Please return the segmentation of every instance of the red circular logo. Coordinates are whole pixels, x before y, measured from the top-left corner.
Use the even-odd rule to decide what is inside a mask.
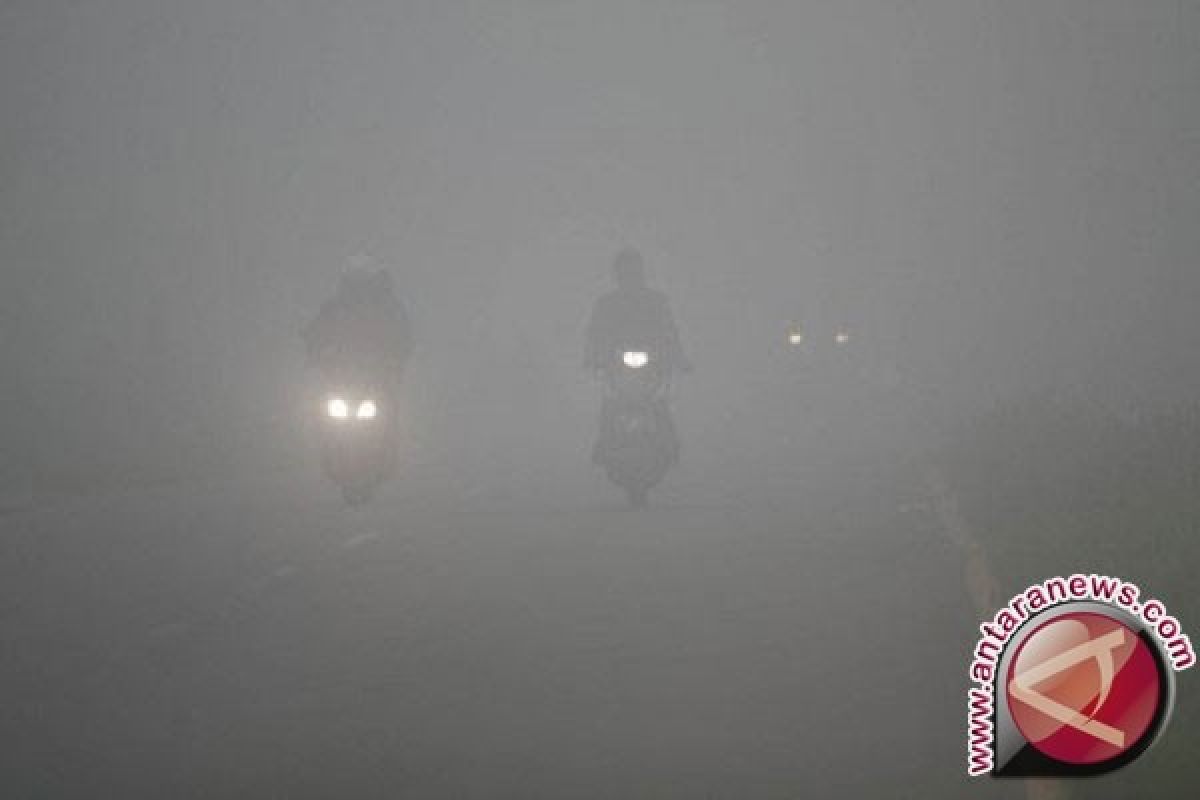
[[[1145,641],[1125,624],[1102,613],[1081,611],[1060,615],[1038,627],[1021,644],[1010,665],[1005,685],[1011,718],[1029,744],[1048,757],[1067,764],[1090,765],[1116,758],[1139,744],[1150,733],[1165,694],[1155,655]]]

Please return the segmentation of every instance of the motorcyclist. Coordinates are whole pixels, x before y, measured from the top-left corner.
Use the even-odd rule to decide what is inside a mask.
[[[616,288],[596,300],[587,329],[584,365],[588,370],[602,370],[608,366],[613,353],[631,341],[641,342],[654,350],[666,369],[690,371],[691,366],[683,352],[678,331],[666,295],[646,285],[644,259],[636,249],[628,247],[618,253],[612,267]]]
[[[397,462],[399,438],[398,415],[394,413],[401,372],[411,350],[411,332],[405,310],[396,294],[390,274],[364,254],[349,259],[333,297],[323,303],[315,319],[302,330],[309,365],[317,369],[326,387],[369,392],[371,437],[343,437],[344,425],[323,425],[321,456],[324,472],[339,484],[348,504],[356,505],[367,500],[377,485],[394,471]],[[327,413],[331,419],[345,419],[348,411],[344,397],[340,415],[327,405]],[[356,403],[355,418],[362,418],[364,404]],[[383,400],[382,410],[376,404]]]
[[[315,319],[304,328],[302,335],[309,364],[321,368],[333,366],[335,361],[351,359],[359,363],[378,364],[394,379],[398,377],[412,349],[412,332],[404,306],[396,294],[392,275],[364,253],[351,258],[339,279],[335,295],[323,303]]]
[[[600,374],[611,368],[615,355],[628,347],[643,347],[654,353],[662,370],[668,375],[674,370],[691,371],[691,365],[684,353],[677,328],[666,295],[647,285],[643,258],[635,248],[627,247],[618,253],[611,267],[616,287],[598,299],[593,308],[586,334],[584,362],[585,369]],[[664,397],[655,398],[655,414],[673,462],[678,459],[679,440]],[[607,398],[601,412],[599,435],[591,457],[595,463],[604,463],[603,448],[615,420],[616,408]]]

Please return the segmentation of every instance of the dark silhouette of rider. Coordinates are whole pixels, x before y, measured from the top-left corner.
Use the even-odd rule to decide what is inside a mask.
[[[356,363],[376,364],[398,376],[412,349],[412,332],[405,308],[396,294],[393,279],[389,272],[375,265],[369,257],[360,255],[353,258],[341,276],[334,296],[323,303],[317,316],[302,332],[309,364],[319,367],[333,366],[336,361],[352,360]]]
[[[650,352],[666,376],[675,370],[690,371],[692,366],[684,353],[677,328],[666,295],[646,285],[644,261],[635,248],[625,248],[614,258],[613,269],[616,288],[596,300],[586,332],[584,368],[597,373],[605,373],[616,365],[624,351],[633,350]],[[592,452],[593,463],[603,464],[606,458],[606,443],[611,441],[617,415],[617,401],[609,395],[605,400],[601,410],[598,436]],[[680,447],[679,439],[664,395],[653,398],[655,418],[672,462],[677,461]]]
[[[626,247],[616,257],[612,268],[616,287],[595,302],[586,334],[584,365],[588,370],[603,370],[610,366],[614,357],[626,349],[651,349],[666,370],[690,370],[691,366],[684,354],[675,322],[666,295],[646,284],[644,263],[639,251]]]

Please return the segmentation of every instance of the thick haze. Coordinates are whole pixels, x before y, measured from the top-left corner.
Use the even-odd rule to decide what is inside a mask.
[[[1195,586],[1200,502],[1200,0],[341,0],[0,0],[0,687],[0,797],[696,798],[1061,796],[1055,784],[965,780],[964,699],[977,627],[1020,586],[1082,569],[1134,580],[1173,612],[1157,626],[1200,624]],[[587,317],[625,246],[643,254],[650,282],[668,297],[694,371],[673,377],[668,398],[611,390],[583,369]],[[414,327],[415,351],[394,394],[384,372],[318,382],[298,335],[363,253],[389,266]],[[1183,677],[1173,711],[1160,691],[1153,726],[1136,734],[1130,703],[1087,704],[1088,715],[1130,737],[1120,763],[1165,734],[1137,765],[1087,784],[1087,799],[1195,797],[1200,704]],[[1115,689],[1148,714],[1149,684],[1126,669]],[[614,319],[659,306],[644,294]]]
[[[296,452],[303,383],[297,330],[330,290],[347,255],[366,249],[391,265],[418,328],[421,349],[407,379],[420,438],[435,452],[455,429],[470,450],[508,452],[502,434],[536,421],[583,465],[596,394],[580,373],[580,339],[589,303],[605,287],[612,254],[627,242],[643,250],[654,282],[670,294],[697,371],[679,390],[684,438],[738,419],[784,425],[795,408],[778,398],[783,331],[790,321],[851,326],[872,361],[902,374],[915,408],[947,417],[1046,389],[1128,411],[1172,403],[1197,389],[1200,225],[1200,4],[1151,0],[828,2],[248,2],[8,2],[0,10],[0,362],[18,419],[43,431],[39,457],[50,472],[138,461],[157,449],[198,465],[240,449],[279,456]]]

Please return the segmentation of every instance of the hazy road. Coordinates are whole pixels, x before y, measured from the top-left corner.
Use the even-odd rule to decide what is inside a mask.
[[[690,488],[685,468],[646,513],[627,512],[599,479],[555,486],[545,502],[535,486],[467,488],[443,474],[411,475],[362,512],[345,510],[312,474],[277,476],[240,486],[184,486],[82,499],[0,519],[1,675],[4,691],[0,768],[7,797],[711,797],[936,796],[962,793],[964,669],[976,620],[962,588],[961,557],[939,532],[911,471],[879,463],[869,468],[829,467],[752,495],[717,497]]]

